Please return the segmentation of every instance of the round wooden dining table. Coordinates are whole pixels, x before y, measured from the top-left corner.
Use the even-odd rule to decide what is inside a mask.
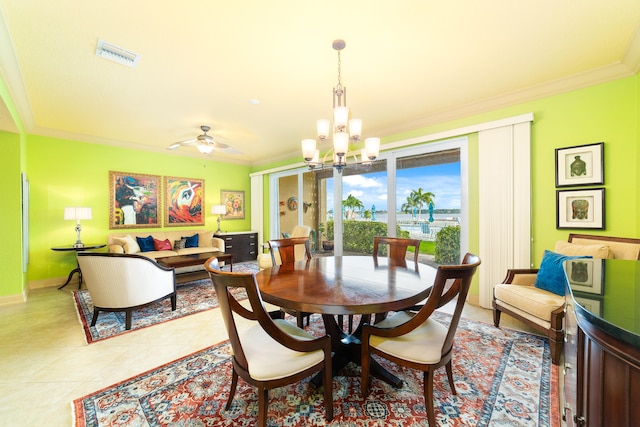
[[[370,319],[373,314],[380,315],[392,311],[398,311],[409,308],[424,300],[428,295],[436,274],[436,269],[427,265],[421,264],[416,265],[409,261],[403,266],[390,264],[387,258],[378,258],[377,266],[372,256],[333,256],[329,257],[315,257],[308,261],[301,261],[289,266],[277,266],[260,271],[256,276],[263,301],[297,311],[321,314],[327,334],[331,336],[334,354],[333,363],[334,374],[350,361],[360,364],[360,336],[362,324]],[[363,315],[363,322],[351,333],[345,332],[336,320],[336,315],[355,315]],[[398,388],[402,386],[402,381],[387,371],[372,360],[371,374]]]

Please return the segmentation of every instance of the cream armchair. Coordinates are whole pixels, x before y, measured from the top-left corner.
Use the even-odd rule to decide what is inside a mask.
[[[293,229],[290,237],[310,237],[311,228],[305,225],[296,225]],[[262,253],[258,255],[258,264],[260,269],[270,268],[274,265],[270,253]],[[295,257],[296,261],[304,260],[306,255],[305,249],[304,245],[297,245],[295,249]],[[281,263],[279,253],[276,252],[274,255],[276,261],[275,265],[280,265]],[[266,244],[263,246],[268,250],[268,245]]]
[[[129,330],[131,326],[132,311],[141,307],[166,298],[170,298],[172,311],[176,309],[176,286],[174,269],[162,267],[152,260],[142,256],[131,254],[121,254],[78,252],[78,262],[85,282],[94,304],[94,311],[91,326],[95,326],[100,311],[121,312],[126,312],[125,328]]]
[[[564,317],[565,297],[534,286],[537,278],[538,269],[510,269],[502,283],[494,286],[493,309],[494,326],[499,327],[501,313],[505,313],[523,322],[548,337],[550,343],[551,357],[554,364],[558,364],[562,350],[564,336]],[[571,256],[591,256],[595,258],[639,259],[640,251],[640,239],[570,234],[567,242],[561,241],[557,242],[554,251],[559,254]]]

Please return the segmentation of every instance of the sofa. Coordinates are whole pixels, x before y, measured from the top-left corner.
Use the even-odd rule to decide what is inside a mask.
[[[545,334],[549,339],[552,360],[555,365],[559,363],[564,337],[564,315],[565,299],[564,292],[566,279],[563,272],[555,277],[555,292],[545,290],[539,279],[544,269],[550,272],[549,263],[544,259],[557,259],[557,264],[561,267],[562,257],[581,256],[604,259],[610,258],[635,260],[640,259],[640,239],[590,235],[582,234],[569,234],[568,241],[557,241],[553,252],[546,251],[539,269],[510,269],[502,283],[494,286],[493,304],[494,326],[499,327],[501,313],[505,313],[523,322],[538,331]]]
[[[154,260],[164,257],[211,252],[224,252],[225,248],[224,240],[215,236],[213,231],[202,229],[198,230],[180,230],[144,232],[113,233],[108,236],[108,248],[110,253],[136,254]],[[181,273],[205,269],[204,266],[178,268],[176,273]]]

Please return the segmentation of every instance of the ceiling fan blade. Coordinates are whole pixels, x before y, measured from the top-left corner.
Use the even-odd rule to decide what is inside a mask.
[[[174,150],[180,147],[181,145],[182,144],[178,142],[170,145],[165,149],[170,150]]]

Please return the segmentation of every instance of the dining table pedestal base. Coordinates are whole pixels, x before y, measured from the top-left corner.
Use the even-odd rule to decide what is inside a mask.
[[[331,337],[333,354],[332,359],[332,371],[334,376],[349,363],[352,362],[360,366],[361,362],[361,335],[362,325],[370,321],[370,315],[363,315],[356,329],[350,334],[345,333],[340,327],[337,322],[335,316],[324,314],[322,316],[326,332]],[[371,359],[370,366],[370,371],[371,375],[389,384],[397,389],[402,388],[404,382],[379,364],[375,359]],[[316,375],[310,382],[316,389],[322,385],[322,379],[321,375]]]

